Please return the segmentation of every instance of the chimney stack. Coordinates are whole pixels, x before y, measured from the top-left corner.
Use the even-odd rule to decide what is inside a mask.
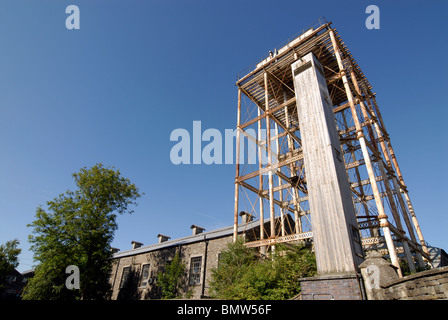
[[[190,228],[193,230],[192,233],[192,235],[196,235],[202,233],[204,230],[205,232],[205,228],[200,227],[196,225],[192,225]]]
[[[239,214],[240,217],[241,215],[242,224],[245,224],[253,220],[254,220],[254,216],[251,214],[244,211],[241,211]]]
[[[133,241],[131,242],[132,246],[132,249],[136,249],[142,246],[143,244],[143,243],[135,241]]]
[[[112,253],[116,253],[120,251],[120,249],[113,247],[110,248],[110,249]]]
[[[159,243],[161,243],[169,240],[170,238],[171,237],[162,234],[158,234],[157,236],[159,240],[158,244]]]

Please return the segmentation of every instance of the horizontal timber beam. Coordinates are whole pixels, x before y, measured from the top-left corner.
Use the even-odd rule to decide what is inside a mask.
[[[295,96],[287,101],[273,108],[269,109],[268,110],[267,112],[263,112],[261,115],[256,117],[241,125],[240,126],[241,129],[243,129],[248,126],[264,118],[268,115],[272,114],[281,109],[285,107],[287,107],[295,103],[296,101]]]
[[[243,245],[249,248],[265,246],[270,245],[274,245],[278,243],[301,240],[309,239],[313,237],[312,231],[307,231],[309,232],[298,233],[267,239],[260,240],[248,242]]]
[[[273,173],[276,174],[276,170],[279,168],[299,160],[304,158],[303,157],[303,153],[300,152],[300,153],[285,160],[275,163],[270,166],[268,166],[252,172],[248,174],[238,177],[235,178],[236,182],[242,182],[251,178],[257,177],[257,176],[261,175],[266,174],[273,169]]]

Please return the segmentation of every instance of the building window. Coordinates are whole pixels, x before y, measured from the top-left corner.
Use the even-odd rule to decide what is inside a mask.
[[[124,288],[128,285],[130,273],[130,267],[124,267],[123,270],[120,285],[120,289]]]
[[[190,265],[189,280],[189,285],[196,285],[200,284],[202,260],[202,257],[194,257],[192,258],[191,259]]]
[[[143,287],[147,286],[149,278],[149,274],[150,264],[147,264],[143,265],[141,277],[140,282],[140,286]]]

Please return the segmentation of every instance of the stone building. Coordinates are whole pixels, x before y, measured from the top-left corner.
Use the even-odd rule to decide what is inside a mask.
[[[110,280],[113,291],[110,299],[156,299],[161,298],[161,292],[157,284],[157,274],[163,271],[165,267],[173,258],[176,252],[179,252],[182,261],[186,266],[186,288],[184,288],[184,297],[199,299],[209,296],[209,283],[212,269],[218,266],[219,253],[227,248],[227,244],[233,241],[233,226],[223,228],[211,231],[207,231],[199,226],[191,225],[192,235],[171,240],[169,236],[158,234],[158,243],[145,246],[140,242],[132,241],[132,250],[114,252],[114,262]],[[241,225],[238,232],[248,234],[248,230],[259,231],[259,220]],[[240,216],[244,222],[251,219],[249,215],[243,212]]]
[[[25,284],[23,275],[14,268],[6,277],[4,282],[0,286],[0,300],[11,300],[19,298]]]

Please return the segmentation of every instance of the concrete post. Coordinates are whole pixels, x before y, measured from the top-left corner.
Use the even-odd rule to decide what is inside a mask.
[[[344,162],[342,157],[339,137],[325,79],[323,75],[322,66],[311,52],[292,64],[298,116],[301,134],[305,168],[309,195],[309,202],[312,220],[313,238],[315,249],[317,266],[319,275],[338,273],[356,273],[356,268],[363,260],[363,251],[361,243],[354,205]]]

